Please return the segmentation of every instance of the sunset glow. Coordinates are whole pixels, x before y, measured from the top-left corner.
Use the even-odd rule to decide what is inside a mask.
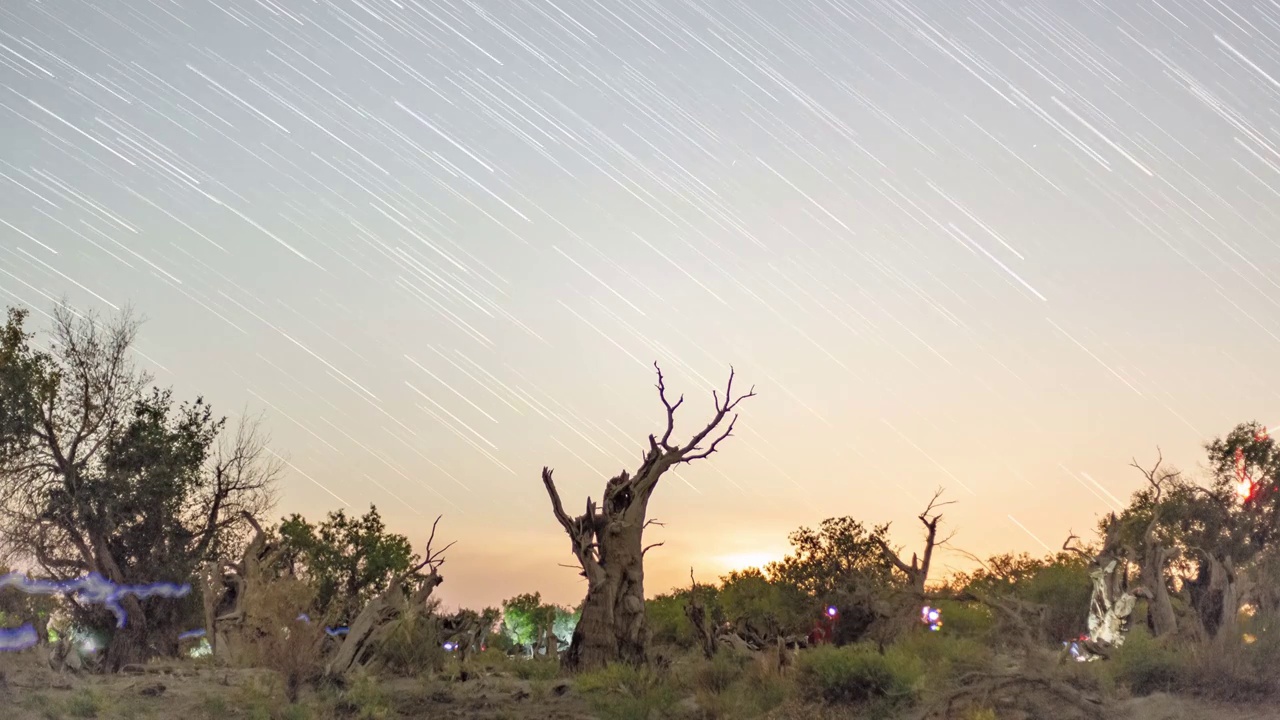
[[[750,568],[764,568],[768,563],[780,560],[784,554],[780,552],[749,552],[721,556],[717,558],[726,571],[738,571]]]

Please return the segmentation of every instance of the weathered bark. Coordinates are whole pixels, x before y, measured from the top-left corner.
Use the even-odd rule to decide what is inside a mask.
[[[1141,570],[1141,585],[1146,591],[1148,606],[1148,626],[1153,636],[1158,637],[1175,633],[1177,629],[1177,621],[1164,572],[1168,557],[1168,553],[1163,546],[1153,541],[1147,544]]]
[[[367,655],[383,638],[388,627],[407,612],[416,612],[424,608],[434,589],[444,581],[438,570],[444,561],[443,554],[453,543],[434,553],[431,548],[439,518],[437,516],[427,543],[424,560],[417,566],[391,581],[386,590],[373,598],[348,626],[348,631],[334,656],[325,668],[325,676],[343,682],[353,670],[364,663]],[[410,596],[406,587],[415,580],[418,584]],[[424,576],[419,573],[426,567],[430,572]]]
[[[205,637],[210,646],[210,654],[217,658],[219,652],[218,645],[217,608],[219,603],[227,591],[223,579],[222,569],[219,563],[210,561],[205,564],[201,574],[202,607],[203,625],[205,632]]]
[[[547,659],[558,659],[560,654],[558,635],[555,634],[553,626],[547,626],[544,636],[545,652]]]
[[[1088,638],[1083,645],[1092,656],[1105,656],[1110,648],[1123,644],[1137,597],[1127,589],[1127,560],[1123,551],[1121,532],[1122,528],[1115,515],[1111,514],[1107,517],[1103,548],[1090,559],[1089,573],[1093,586],[1088,618]],[[1089,557],[1084,551],[1070,544],[1076,537],[1072,534],[1063,545],[1063,550]]]
[[[1187,583],[1188,594],[1201,628],[1206,638],[1215,641],[1238,636],[1239,595],[1236,574],[1230,557],[1222,559],[1206,553],[1201,562],[1197,577]]]
[[[704,449],[700,446],[742,399],[753,396],[754,391],[732,398],[732,369],[723,403],[714,392],[716,412],[712,420],[684,445],[671,445],[675,411],[683,402],[683,396],[672,404],[666,397],[662,372],[654,363],[658,373],[657,388],[668,417],[663,437],[649,435],[649,448],[634,476],[625,471],[607,482],[600,508],[588,497],[584,514],[575,518],[567,516],[552,477],[552,470],[544,467],[542,477],[555,517],[571,539],[572,549],[588,585],[582,615],[562,663],[571,670],[598,667],[613,662],[643,663],[646,659],[649,634],[644,615],[643,556],[653,546],[643,547],[643,533],[650,521],[646,519],[648,502],[664,472],[677,465],[708,457],[731,433],[738,416],[731,418],[725,430]]]
[[[215,578],[210,578],[206,586],[207,594],[205,601],[206,622],[213,613],[211,627],[206,627],[206,635],[216,655],[234,661],[241,643],[244,639],[240,637],[245,621],[248,606],[247,602],[267,581],[267,573],[275,566],[283,551],[279,543],[265,532],[255,518],[247,512],[242,512],[242,518],[254,529],[254,535],[244,550],[241,561],[230,565],[232,573],[229,577],[222,575],[221,568],[211,563],[207,568]],[[221,615],[216,615],[216,609],[223,598],[230,592],[232,596],[232,609]],[[226,580],[230,581],[231,587],[226,586]]]
[[[1170,557],[1168,551],[1160,542],[1156,534],[1161,517],[1161,499],[1165,483],[1178,477],[1176,471],[1160,471],[1162,453],[1151,470],[1144,469],[1134,460],[1132,466],[1142,472],[1153,489],[1151,517],[1139,542],[1141,560],[1140,581],[1143,592],[1134,591],[1147,599],[1148,607],[1147,622],[1152,634],[1157,637],[1175,633],[1177,629],[1177,620],[1174,612],[1165,574],[1165,568]]]
[[[907,581],[907,602],[897,609],[895,616],[896,622],[889,632],[891,636],[909,628],[916,623],[917,618],[926,596],[925,588],[929,575],[933,554],[936,547],[946,544],[950,538],[937,539],[937,534],[942,515],[934,510],[952,502],[937,503],[944,490],[939,488],[932,497],[925,509],[918,518],[926,530],[925,544],[921,556],[913,552],[910,565],[903,561],[898,553],[891,549],[887,543],[878,537],[873,538],[878,545],[883,556]]]
[[[718,646],[715,629],[707,616],[706,608],[698,591],[698,587],[691,568],[691,580],[692,584],[688,601],[685,607],[686,614],[697,636],[704,655],[708,659],[713,658],[717,650]]]

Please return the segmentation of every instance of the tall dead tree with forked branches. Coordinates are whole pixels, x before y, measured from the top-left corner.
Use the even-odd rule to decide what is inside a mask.
[[[928,579],[933,555],[936,548],[944,545],[951,540],[951,536],[938,540],[937,535],[942,516],[938,509],[955,501],[937,502],[945,490],[939,488],[931,498],[925,509],[918,517],[926,531],[925,543],[922,554],[913,553],[909,564],[902,560],[900,554],[896,552],[882,539],[878,537],[873,538],[887,561],[905,577],[913,597],[921,600],[925,599],[925,585]]]
[[[940,508],[954,503],[954,501],[938,502],[944,491],[940,488],[933,494],[924,511],[917,516],[926,531],[922,553],[912,553],[910,564],[904,561],[900,551],[893,550],[883,538],[877,536],[873,538],[886,562],[903,576],[907,584],[905,600],[893,617],[893,623],[887,628],[892,635],[910,627],[926,598],[925,587],[928,580],[935,549],[950,542],[952,535],[939,539],[938,532],[942,517]]]
[[[666,412],[666,426],[661,438],[651,434],[640,466],[633,475],[625,471],[607,481],[600,506],[588,496],[584,514],[572,518],[566,513],[549,468],[544,467],[542,477],[555,516],[571,540],[572,550],[589,585],[580,620],[576,627],[568,650],[561,658],[566,667],[575,670],[602,666],[612,662],[642,663],[646,660],[648,636],[644,609],[643,556],[653,546],[643,547],[643,531],[651,521],[646,519],[648,502],[664,472],[677,465],[709,457],[731,433],[738,417],[735,413],[723,431],[702,447],[743,399],[754,396],[754,388],[734,399],[732,367],[723,400],[713,391],[716,412],[711,421],[683,445],[671,445],[676,411],[684,400],[683,394],[674,404],[668,400],[662,372],[655,362],[658,377],[657,388]]]
[[[1140,586],[1145,592],[1133,592],[1138,596],[1145,596],[1148,601],[1148,626],[1154,636],[1159,637],[1177,632],[1177,620],[1173,608],[1165,568],[1174,555],[1162,542],[1155,532],[1161,521],[1162,495],[1166,486],[1178,478],[1179,472],[1172,470],[1160,470],[1164,458],[1157,447],[1158,459],[1150,470],[1145,469],[1134,460],[1131,466],[1141,471],[1152,489],[1150,518],[1137,542],[1138,547],[1132,551],[1139,558]]]

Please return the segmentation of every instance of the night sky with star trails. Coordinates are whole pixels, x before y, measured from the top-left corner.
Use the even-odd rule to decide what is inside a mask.
[[[1127,463],[1164,457],[1188,472],[1200,469],[1203,443],[1245,420],[1280,422],[1280,146],[1280,3],[1212,0],[1046,1],[411,0],[10,0],[0,5],[0,286],[5,302],[47,311],[56,297],[105,312],[131,305],[145,317],[137,361],[185,398],[201,394],[226,414],[265,411],[276,451],[290,462],[278,513],[362,512],[375,502],[392,528],[421,544],[435,515],[452,541],[445,602],[478,606],[534,589],[559,602],[577,602],[583,591],[538,475],[549,464],[571,509],[620,469],[636,467],[648,433],[663,426],[651,362],[660,361],[672,392],[686,394],[676,434],[687,436],[707,420],[730,367],[759,391],[714,459],[669,475],[655,496],[647,575],[651,593],[682,583],[690,564],[704,577],[784,552],[787,532],[837,514],[896,524],[898,542],[915,541],[912,519],[939,485],[947,487],[956,546],[974,553],[1057,548],[1069,528],[1087,528],[1144,482]]]

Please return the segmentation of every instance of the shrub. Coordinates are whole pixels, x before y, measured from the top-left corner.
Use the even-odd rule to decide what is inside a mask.
[[[990,671],[995,663],[993,650],[972,638],[951,634],[950,617],[947,623],[939,632],[911,632],[894,647],[901,653],[921,659],[931,678],[959,677],[971,672]]]
[[[290,703],[296,702],[301,684],[318,676],[320,669],[320,649],[325,638],[323,621],[304,622],[298,618],[310,609],[314,596],[312,588],[302,581],[286,578],[263,584],[246,599],[242,642],[244,653],[243,659],[249,666],[265,668],[278,672],[284,681],[286,696]]]
[[[339,709],[357,720],[384,720],[394,714],[392,704],[387,693],[374,677],[362,672],[358,674],[342,696],[338,704]]]
[[[694,629],[685,613],[687,602],[687,592],[676,592],[658,596],[646,601],[646,614],[648,626],[652,634],[652,642],[662,645],[673,645],[684,648],[694,647],[697,642]]]
[[[889,648],[882,654],[871,646],[860,644],[842,647],[823,646],[802,654],[798,666],[797,680],[805,696],[820,698],[830,703],[873,703],[892,707],[911,703],[919,696],[924,675],[924,666],[920,659],[896,647]]]
[[[1186,671],[1190,663],[1190,658],[1177,652],[1173,647],[1152,637],[1144,626],[1135,626],[1129,633],[1123,645],[1115,650],[1107,664],[1107,670],[1116,682],[1128,686],[1133,694],[1141,696],[1160,691],[1170,691],[1180,686],[1183,681],[1190,679]]]
[[[690,673],[681,673],[691,680],[701,720],[735,720],[759,717],[781,706],[792,694],[793,684],[779,674],[777,666],[761,657],[752,658],[741,654],[722,652],[709,661],[700,658],[694,662]]]
[[[649,666],[636,667],[627,664],[617,663],[598,670],[581,673],[576,678],[577,687],[605,720],[649,720],[654,717],[668,717],[677,699],[675,691],[666,681],[666,676]]]
[[[716,694],[724,693],[738,680],[744,675],[747,660],[745,656],[737,653],[719,652],[711,660],[700,663],[695,669],[693,675],[695,686],[699,689]]]
[[[979,603],[950,600],[938,600],[933,604],[940,610],[944,625],[941,632],[947,635],[978,639],[985,639],[994,628],[994,620],[991,609]]]
[[[536,658],[517,660],[511,663],[510,668],[518,678],[525,680],[545,680],[553,678],[559,674],[560,666],[558,661],[554,659]]]
[[[375,651],[375,657],[391,672],[404,676],[416,676],[423,672],[440,672],[449,656],[440,639],[438,621],[434,616],[421,612],[410,612],[393,621],[384,640]]]

